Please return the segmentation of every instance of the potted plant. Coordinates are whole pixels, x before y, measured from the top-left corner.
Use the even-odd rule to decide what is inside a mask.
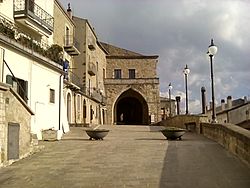
[[[176,140],[178,138],[180,141],[181,139],[181,135],[182,137],[185,133],[186,131],[187,130],[176,127],[168,127],[164,128],[166,129],[160,130],[163,135],[169,140]]]
[[[87,134],[90,138],[88,139],[90,140],[94,139],[95,140],[103,140],[104,137],[107,136],[107,135],[109,131],[110,130],[104,129],[87,129],[89,130],[85,130]]]
[[[52,128],[48,129],[42,130],[42,140],[47,141],[56,141],[57,139],[57,130],[54,130],[54,128]]]

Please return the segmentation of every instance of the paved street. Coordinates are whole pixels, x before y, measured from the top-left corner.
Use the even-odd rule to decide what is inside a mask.
[[[240,188],[250,188],[250,169],[215,142],[209,140],[200,135],[189,133],[184,134],[182,141],[167,141],[163,135],[156,131],[157,127],[152,128],[145,126],[114,126],[106,138],[102,141],[89,141],[88,137],[82,128],[72,128],[70,133],[65,136],[63,140],[55,142],[39,142],[46,147],[42,151],[15,163],[8,167],[0,168],[0,188],[81,188],[96,188],[100,187],[105,188],[122,187],[149,188],[159,188],[168,187],[172,188],[188,187],[231,188],[235,187]]]

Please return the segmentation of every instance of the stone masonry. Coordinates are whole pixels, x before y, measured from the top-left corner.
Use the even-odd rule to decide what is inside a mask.
[[[116,47],[105,43],[101,43],[108,52],[107,59],[107,67],[105,83],[105,87],[107,95],[107,120],[108,124],[116,124],[118,117],[116,117],[116,105],[119,97],[124,93],[130,89],[134,91],[140,95],[146,101],[146,105],[142,108],[148,107],[148,111],[146,116],[149,117],[144,117],[143,124],[148,124],[152,122],[160,121],[160,113],[159,84],[159,80],[157,77],[156,69],[158,60],[158,56],[147,56]],[[114,79],[114,69],[121,69],[122,74],[120,79]],[[135,78],[129,78],[129,70],[134,68],[135,72]]]
[[[20,125],[19,136],[19,158],[23,158],[24,157],[30,153],[32,149],[32,144],[31,146],[32,141],[30,131],[31,133],[31,115],[33,115],[33,113],[25,103],[19,96],[17,93],[7,86],[2,84],[0,86],[0,115],[1,113],[0,120],[0,164],[3,163],[7,162],[8,154],[8,123],[16,123]]]

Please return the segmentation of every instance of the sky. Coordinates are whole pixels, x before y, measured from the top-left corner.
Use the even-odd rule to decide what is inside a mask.
[[[159,60],[157,72],[160,79],[160,90],[161,96],[169,97],[168,86],[171,81],[173,88],[171,94],[173,99],[177,95],[181,96],[181,113],[185,113],[185,82],[183,72],[184,68],[187,64],[190,70],[188,77],[188,89],[189,113],[201,113],[201,88],[203,85],[206,89],[207,102],[211,101],[211,76],[210,61],[205,57],[212,38],[219,49],[213,60],[214,74],[215,102],[219,106],[221,99],[225,99],[230,95],[234,99],[246,97],[250,98],[250,0],[59,0],[66,9],[69,2],[74,15],[83,18],[88,19],[90,23],[95,29],[99,41],[106,42],[116,46],[140,53],[144,55],[159,55]]]

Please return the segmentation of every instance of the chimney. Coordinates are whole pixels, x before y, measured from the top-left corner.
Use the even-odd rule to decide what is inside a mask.
[[[206,92],[205,94],[206,90],[204,86],[200,88],[202,89],[201,90],[202,102],[202,114],[205,114],[206,112]]]
[[[247,96],[244,96],[244,103],[245,105],[248,101]]]
[[[177,115],[181,114],[180,113],[180,104],[179,106],[181,97],[180,96],[176,96],[177,108]]]
[[[71,20],[72,18],[72,11],[70,7],[70,3],[68,3],[68,6],[67,13],[70,18]]]
[[[209,104],[209,110],[212,110],[213,108],[212,101],[210,101]]]
[[[232,96],[228,96],[227,99],[227,109],[231,109],[232,107]]]
[[[225,109],[225,100],[223,99],[221,99],[221,110],[224,111]]]

